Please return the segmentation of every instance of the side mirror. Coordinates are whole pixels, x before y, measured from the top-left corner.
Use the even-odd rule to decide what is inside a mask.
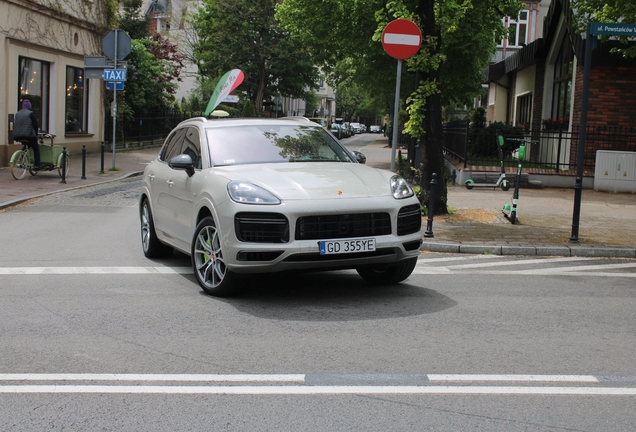
[[[176,156],[170,160],[168,164],[170,168],[177,170],[185,170],[190,178],[195,172],[193,160],[189,155],[185,154],[180,155]]]
[[[354,156],[355,156],[357,161],[361,164],[365,164],[366,162],[366,156],[362,153],[358,151],[353,151]]]

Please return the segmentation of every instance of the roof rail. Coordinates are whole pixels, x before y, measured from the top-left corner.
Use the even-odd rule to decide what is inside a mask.
[[[278,119],[291,120],[303,120],[309,122],[311,121],[307,118],[303,116],[285,116],[283,117],[278,117]]]
[[[183,121],[179,122],[179,125],[185,122],[192,121],[197,121],[206,122],[209,120],[205,117],[199,116],[197,117],[193,117],[188,119],[182,120]]]

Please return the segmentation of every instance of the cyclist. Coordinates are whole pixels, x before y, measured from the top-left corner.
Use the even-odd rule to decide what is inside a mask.
[[[37,139],[37,135],[39,128],[37,116],[31,109],[31,104],[28,99],[24,99],[22,103],[22,109],[15,115],[14,132],[14,140],[17,141],[25,140],[29,143],[27,145],[33,150],[35,166],[34,168],[38,171],[41,167],[40,162],[40,151]]]

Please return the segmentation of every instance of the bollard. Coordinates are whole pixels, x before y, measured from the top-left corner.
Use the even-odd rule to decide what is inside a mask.
[[[101,146],[101,161],[100,170],[100,174],[104,174],[104,159],[105,147],[105,143],[106,142],[102,141]]]
[[[64,145],[62,153],[62,158],[61,169],[62,179],[60,183],[65,184],[66,184],[66,161],[67,155],[66,148]]]
[[[83,145],[82,150],[82,172],[81,179],[86,179],[85,171],[86,157],[86,147],[87,146]]]
[[[432,229],[434,213],[435,196],[436,192],[437,180],[437,174],[433,172],[432,177],[429,197],[428,214],[427,227],[423,237],[431,238],[434,237]]]
[[[452,184],[453,186],[457,184],[456,183],[457,174],[456,170],[453,170],[452,177]]]

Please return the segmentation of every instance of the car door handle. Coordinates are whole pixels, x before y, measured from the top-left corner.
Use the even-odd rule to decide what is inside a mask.
[[[171,187],[175,184],[174,183],[172,180],[168,180],[167,182],[170,188]]]

